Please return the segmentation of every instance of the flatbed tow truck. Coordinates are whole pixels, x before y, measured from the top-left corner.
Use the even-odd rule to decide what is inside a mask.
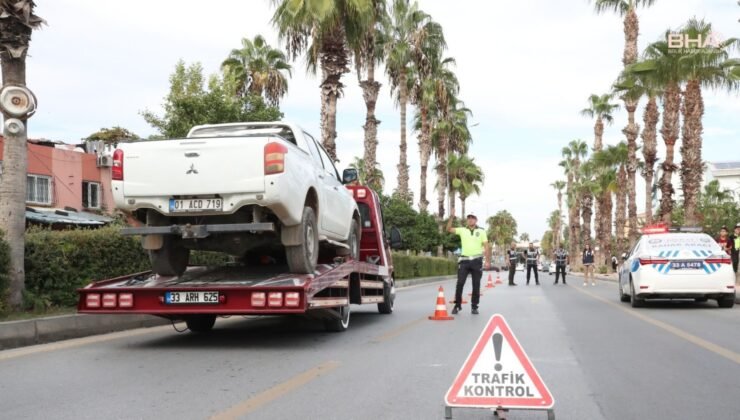
[[[350,304],[376,304],[381,314],[392,314],[395,297],[395,281],[390,249],[400,246],[400,233],[393,227],[389,235],[385,234],[378,195],[372,190],[363,186],[346,186],[351,191],[360,211],[362,228],[359,260],[352,260],[348,257],[321,257],[314,274],[290,274],[285,265],[229,266],[208,267],[191,265],[181,276],[160,276],[149,271],[94,282],[79,290],[78,312],[90,314],[150,314],[174,321],[184,321],[190,330],[198,333],[211,331],[218,316],[246,315],[275,315],[298,314],[323,321],[327,330],[341,332],[349,327]]]

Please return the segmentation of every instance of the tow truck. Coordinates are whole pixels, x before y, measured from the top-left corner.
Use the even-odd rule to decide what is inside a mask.
[[[94,282],[78,290],[78,312],[89,314],[147,314],[165,318],[173,322],[184,321],[191,332],[202,333],[210,331],[214,326],[217,317],[238,315],[249,316],[298,314],[323,322],[326,330],[338,332],[346,330],[350,323],[350,304],[376,304],[381,315],[393,313],[395,294],[395,283],[391,249],[400,247],[401,239],[399,230],[393,227],[386,236],[378,195],[369,187],[358,185],[348,185],[361,213],[361,235],[359,260],[352,260],[351,256],[337,257],[332,252],[320,257],[315,272],[311,274],[292,274],[286,265],[274,264],[274,260],[266,258],[257,265],[191,266],[180,276],[164,276],[148,271]]]

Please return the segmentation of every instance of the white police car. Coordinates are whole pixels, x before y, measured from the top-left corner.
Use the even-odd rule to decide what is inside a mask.
[[[711,237],[704,233],[670,232],[663,226],[643,228],[643,235],[631,251],[623,256],[624,261],[619,270],[619,294],[621,302],[630,302],[634,308],[644,305],[646,299],[655,299],[692,298],[700,302],[716,299],[720,308],[732,308],[735,300],[735,278],[730,258]]]

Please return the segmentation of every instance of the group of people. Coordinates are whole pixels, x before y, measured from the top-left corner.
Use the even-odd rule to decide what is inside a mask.
[[[730,234],[726,226],[722,226],[719,237],[716,240],[720,246],[731,258],[733,269],[736,274],[738,273],[738,263],[740,259],[740,223],[736,223],[733,234]]]

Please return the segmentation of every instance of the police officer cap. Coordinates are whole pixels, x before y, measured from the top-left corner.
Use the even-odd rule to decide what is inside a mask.
[[[471,218],[477,220],[478,220],[476,216],[473,214],[469,214],[465,217],[469,219]]]
[[[736,224],[735,226],[736,230],[738,228],[740,228],[740,222]]]

